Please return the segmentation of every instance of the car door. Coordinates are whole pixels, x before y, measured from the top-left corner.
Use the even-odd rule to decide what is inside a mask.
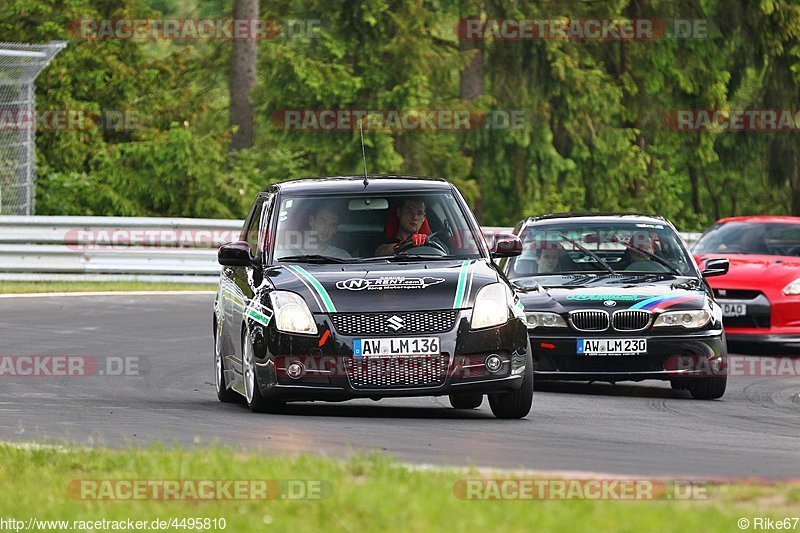
[[[268,219],[271,205],[272,195],[263,193],[256,199],[243,229],[241,240],[246,241],[250,248],[250,252],[253,265],[245,267],[233,267],[231,273],[232,289],[237,296],[231,300],[231,312],[230,323],[235,326],[231,328],[236,334],[234,351],[229,362],[241,375],[242,369],[242,340],[245,309],[252,299],[256,288],[261,284],[262,269],[259,265],[263,265],[264,255],[265,226]]]

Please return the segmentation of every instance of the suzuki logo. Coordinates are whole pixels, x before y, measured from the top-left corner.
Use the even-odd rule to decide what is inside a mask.
[[[397,331],[404,327],[404,323],[403,319],[395,315],[394,315],[387,320],[388,325],[395,331]]]

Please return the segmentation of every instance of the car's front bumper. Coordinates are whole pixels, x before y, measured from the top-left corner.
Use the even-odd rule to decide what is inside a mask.
[[[469,330],[469,309],[459,312],[453,329],[444,333],[380,335],[376,337],[439,337],[440,353],[436,356],[367,358],[353,356],[353,340],[360,338],[369,338],[377,335],[343,335],[338,333],[328,315],[316,314],[318,334],[313,336],[288,334],[254,323],[250,324],[260,391],[266,397],[287,400],[316,400],[339,401],[357,398],[435,396],[463,393],[497,393],[515,390],[521,386],[528,350],[527,331],[522,319],[513,319],[502,326],[476,331]],[[495,372],[489,371],[485,364],[487,357],[494,354],[500,357],[503,365]],[[293,363],[302,365],[301,376],[290,377],[288,369]]]
[[[632,338],[643,338],[647,340],[647,353],[632,355],[609,355],[601,356],[577,354],[577,338],[598,338],[598,335],[572,333],[568,335],[551,335],[541,336],[533,329],[531,339],[534,362],[534,372],[537,377],[556,380],[637,381],[652,379],[666,380],[724,374],[727,363],[727,351],[725,338],[721,331],[664,335],[628,334]],[[625,338],[626,335],[603,334],[609,338]]]

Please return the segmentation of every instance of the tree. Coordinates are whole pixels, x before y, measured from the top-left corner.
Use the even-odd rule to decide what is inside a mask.
[[[231,141],[231,150],[236,151],[253,146],[255,125],[254,118],[254,108],[251,98],[251,94],[256,84],[257,60],[257,49],[258,41],[255,37],[245,38],[240,37],[234,38],[231,56],[230,75],[230,110],[229,121],[234,131]],[[259,0],[235,0],[233,16],[235,21],[243,20],[256,21],[259,17]]]

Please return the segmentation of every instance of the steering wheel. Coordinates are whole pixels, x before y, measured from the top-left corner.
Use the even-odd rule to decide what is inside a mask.
[[[441,253],[441,255],[448,255],[449,253],[445,245],[438,237],[441,233],[451,234],[449,223],[445,218],[443,227],[427,236],[425,244],[416,248],[429,247]],[[400,254],[406,252],[410,249],[415,247],[410,238],[409,238],[399,244],[395,253]]]
[[[726,245],[725,249],[723,250],[718,250],[719,252],[726,253],[743,253],[746,251],[744,247],[740,245]]]
[[[395,253],[398,255],[407,252],[410,248],[421,248],[428,247],[440,252],[442,256],[448,254],[443,245],[438,239],[432,240],[433,234],[428,236],[425,244],[419,247],[415,247],[410,238],[400,243],[397,248]]]

